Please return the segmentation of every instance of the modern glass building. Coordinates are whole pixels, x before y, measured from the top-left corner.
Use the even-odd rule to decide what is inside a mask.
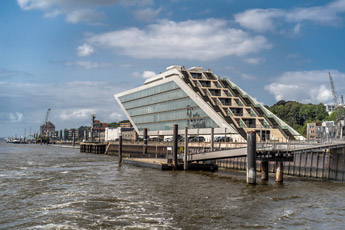
[[[210,71],[206,71],[200,67],[196,67],[186,70],[181,66],[172,66],[167,68],[167,71],[147,80],[143,86],[115,95],[116,99],[138,133],[141,134],[143,129],[147,127],[149,136],[166,136],[172,134],[172,129],[174,124],[178,124],[181,134],[184,128],[188,126],[190,135],[205,135],[210,134],[210,128],[214,128],[215,135],[226,135],[231,137],[236,140],[245,140],[248,131],[255,131],[258,135],[257,139],[267,140],[278,139],[282,141],[290,139],[290,140],[303,139],[303,137],[241,89],[227,79],[221,79]]]

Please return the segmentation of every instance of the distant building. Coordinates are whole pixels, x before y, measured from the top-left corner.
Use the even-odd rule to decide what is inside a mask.
[[[93,126],[93,131],[96,132],[103,132],[106,130],[104,129],[108,127],[108,123],[101,123],[100,120],[95,120]]]
[[[319,126],[317,132],[317,137],[320,138],[336,138],[337,126],[336,122],[334,121],[324,121],[323,123],[322,121],[322,126]]]
[[[129,122],[123,122],[119,123],[119,126],[123,128],[129,128],[133,127],[131,123]]]
[[[105,131],[105,141],[113,141],[118,140],[119,136],[122,135],[123,139],[123,140],[127,140],[134,141],[137,139],[137,134],[134,128],[125,128],[120,127],[116,128],[106,128]]]
[[[68,137],[71,141],[73,139],[73,134],[74,136],[74,138],[77,139],[78,139],[79,133],[78,129],[72,128],[74,129],[71,129],[70,128]]]
[[[122,131],[122,134],[123,140],[132,141],[136,141],[137,137],[137,134],[135,130],[134,129],[130,129],[132,130]]]
[[[40,126],[40,135],[45,136],[48,134],[49,136],[53,136],[53,135],[55,132],[55,125],[51,122],[49,121],[44,124]]]
[[[78,128],[78,139],[81,140],[87,140],[88,138],[88,134],[90,130],[90,127],[82,126]]]
[[[335,109],[337,107],[333,104],[324,104],[326,108],[326,111],[329,113],[327,114],[331,114]]]
[[[336,108],[339,107],[344,107],[345,109],[345,105],[343,104],[339,104],[336,106],[333,104],[324,104],[326,108],[326,110],[328,113],[329,114],[330,114],[335,111]]]
[[[317,137],[317,127],[322,126],[322,123],[307,123],[307,139],[316,139]]]
[[[69,130],[68,129],[64,129],[63,134],[63,138],[64,140],[68,140],[69,138]]]
[[[337,125],[335,121],[324,121],[321,123],[308,123],[307,126],[307,139],[313,140],[314,139],[320,140],[323,139],[332,138],[336,138],[337,132]]]
[[[138,134],[141,135],[146,127],[149,136],[156,136],[163,139],[164,136],[172,136],[173,125],[177,124],[181,132],[188,126],[190,135],[210,135],[210,129],[214,128],[214,135],[229,135],[233,140],[242,141],[246,141],[248,132],[257,132],[257,140],[278,140],[282,141],[291,140],[301,140],[306,139],[262,105],[234,83],[225,78],[221,78],[209,70],[205,70],[200,67],[193,67],[187,70],[182,66],[169,66],[166,71],[152,78],[146,80],[144,85],[115,95],[117,101],[123,110]]]

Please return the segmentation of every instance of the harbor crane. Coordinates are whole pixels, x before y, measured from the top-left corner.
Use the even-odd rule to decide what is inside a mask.
[[[329,71],[329,76],[331,87],[333,99],[334,106],[337,107],[338,103],[337,95],[336,92],[334,82],[331,74]]]
[[[49,139],[49,129],[48,125],[49,117],[51,109],[49,108],[48,108],[45,118],[45,120],[43,124],[44,125],[45,123],[46,127],[46,135]]]
[[[41,127],[42,127],[41,130],[41,136],[40,134],[41,143],[42,143],[44,139],[45,139],[48,144],[49,142],[49,117],[51,109],[49,108],[46,113],[46,115],[43,123]]]
[[[336,109],[341,109],[341,113],[340,110],[337,114],[336,120],[337,128],[336,133],[336,137],[340,137],[341,140],[343,137],[343,127],[345,120],[344,108],[344,104],[343,95],[341,95],[340,101],[340,105],[338,102],[337,94],[336,92],[334,82],[331,74],[329,71],[329,76],[331,87],[333,99],[334,107]]]

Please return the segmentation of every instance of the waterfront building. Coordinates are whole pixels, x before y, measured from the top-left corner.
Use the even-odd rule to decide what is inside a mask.
[[[77,140],[79,136],[79,130],[74,128],[73,128],[69,130],[68,138],[69,140],[73,140],[73,135],[76,141]]]
[[[55,126],[52,122],[48,121],[47,122],[40,126],[40,135],[45,136],[48,134],[51,138],[55,132]]]
[[[210,128],[214,128],[215,135],[224,135],[229,136],[236,141],[245,141],[248,132],[257,132],[257,140],[279,140],[281,141],[303,139],[305,138],[276,116],[235,84],[228,79],[219,77],[209,70],[205,71],[202,67],[194,67],[187,70],[182,66],[169,66],[165,72],[146,80],[143,86],[120,93],[115,95],[115,98],[120,105],[129,120],[140,136],[144,128],[147,128],[149,136],[155,136],[159,137],[172,135],[173,124],[178,124],[181,135],[185,127],[189,127],[189,134],[194,135],[201,135],[205,136],[210,134]]]
[[[338,122],[338,123],[334,121],[325,121],[317,123],[307,123],[307,138],[312,140],[327,141],[328,139],[337,138],[342,138],[344,131],[344,121],[342,120]]]
[[[69,130],[65,128],[63,132],[63,140],[69,140]]]
[[[108,127],[108,123],[103,123],[99,121],[101,120],[94,120],[93,127],[93,132],[104,132],[106,127]]]
[[[319,136],[317,134],[318,128],[318,127],[322,126],[322,123],[321,122],[315,123],[316,122],[312,123],[307,123],[307,139],[315,139]]]
[[[130,122],[120,122],[119,125],[120,127],[125,128],[129,128],[133,127]]]
[[[105,141],[113,141],[118,140],[120,135],[122,135],[123,139],[124,140],[133,141],[137,140],[137,133],[134,128],[122,127],[119,127],[115,128],[105,128],[105,138],[104,136]]]

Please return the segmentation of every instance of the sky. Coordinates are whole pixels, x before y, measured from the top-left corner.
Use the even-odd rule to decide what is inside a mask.
[[[26,128],[26,134],[36,132],[44,121],[47,110],[51,108],[49,119],[55,125],[57,130],[91,124],[91,113],[103,122],[116,122],[126,118],[112,95],[143,85],[145,79],[165,71],[166,67],[173,65],[182,65],[186,67],[200,66],[211,70],[218,76],[228,78],[264,105],[272,105],[281,100],[292,100],[304,103],[332,103],[332,96],[328,72],[332,74],[338,96],[345,94],[345,0],[322,1],[278,0],[183,0],[0,0],[0,137],[17,135],[22,136]]]

